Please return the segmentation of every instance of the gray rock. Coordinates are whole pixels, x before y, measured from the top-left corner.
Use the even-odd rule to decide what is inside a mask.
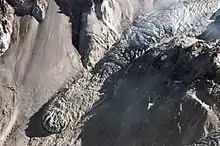
[[[161,8],[161,10],[149,13],[153,6],[150,1],[145,1],[142,3],[135,2],[119,2],[114,1],[110,2],[115,6],[114,10],[110,10],[113,8],[108,8],[108,3],[104,2],[100,4],[93,3],[89,9],[90,10],[82,13],[82,25],[80,33],[80,44],[79,49],[84,59],[85,64],[90,64],[92,67],[99,60],[104,56],[101,54],[105,54],[111,48],[113,44],[117,41],[126,45],[138,45],[143,44],[148,45],[160,41],[160,39],[174,36],[178,34],[189,33],[189,31],[193,31],[193,35],[197,35],[202,32],[207,25],[209,17],[218,9],[218,1],[216,1],[216,5],[210,6],[203,2],[197,7],[192,7],[198,2],[196,1],[189,2],[180,0],[181,1],[169,1],[165,3],[168,5],[161,4],[160,6],[157,1],[153,4],[158,8]],[[122,31],[126,29],[121,23],[127,21],[134,24],[126,30],[122,36]],[[129,9],[126,11],[123,10],[123,5],[121,6],[119,4],[124,4],[129,7],[132,3],[134,3],[133,11]],[[105,20],[105,15],[112,16],[111,20],[117,19],[117,22],[107,22],[110,20]],[[101,7],[107,10],[105,13],[101,12]],[[139,10],[136,9],[135,5],[139,5]],[[148,7],[143,7],[147,5],[143,3],[148,3],[149,3]],[[120,17],[124,15],[127,17]],[[138,17],[133,18],[134,15]],[[121,9],[117,8],[120,7]]]
[[[44,19],[48,5],[49,0],[32,0],[34,1],[26,0],[9,0],[10,4],[15,8],[17,14],[20,15],[32,15],[34,16],[36,20],[41,21]]]
[[[137,59],[152,50],[152,57],[145,57],[149,59],[151,58],[153,62],[150,61],[146,64],[157,64],[157,57],[154,55],[161,55],[163,51],[159,49],[158,51],[151,47],[155,44],[171,37],[186,34],[193,32],[195,35],[200,33],[204,29],[207,24],[207,19],[217,10],[219,5],[219,1],[213,1],[212,5],[206,5],[208,4],[202,1],[198,7],[193,6],[198,2],[196,1],[185,2],[181,1],[172,3],[169,7],[165,7],[149,14],[145,11],[141,11],[134,20],[133,25],[130,29],[126,30],[123,34],[119,42],[115,44],[113,48],[106,56],[103,60],[103,63],[97,64],[96,73],[91,79],[89,78],[80,83],[81,86],[91,87],[95,87],[96,89],[91,91],[95,93],[103,86],[104,81],[121,70],[123,70],[130,62],[131,64],[133,60]],[[184,76],[193,68],[187,62],[187,60],[183,60],[186,64],[181,65],[177,65],[171,64],[168,68],[172,68],[171,66],[173,65],[174,70],[168,69],[169,72],[166,72],[167,69],[165,66],[164,71],[166,76],[170,76],[171,80],[183,82],[184,84],[188,84],[194,81],[201,73],[194,74],[194,73],[189,76]],[[68,96],[64,98],[72,99],[76,102],[81,103],[81,108],[77,108],[75,112],[80,113],[81,116],[84,112],[81,113],[80,109],[88,109],[89,103],[82,103],[86,105],[82,105],[81,101],[86,99],[74,99]],[[83,18],[88,16],[92,18],[87,21],[94,19],[91,17],[95,17],[95,10],[93,6],[89,14],[90,15],[82,15]],[[74,88],[71,88],[69,92],[75,93],[77,91],[71,91],[72,89],[76,90],[75,85],[77,85],[77,89],[82,91],[87,90],[79,86],[75,83]],[[87,31],[94,30],[88,27]],[[171,45],[175,45],[175,39],[174,43],[170,42]],[[178,70],[182,70],[183,71],[178,73]],[[89,44],[93,44],[87,40]],[[136,65],[139,66],[146,66],[144,65]],[[195,13],[191,13],[192,10]],[[140,68],[136,70],[142,70]],[[92,98],[91,96],[86,98]],[[89,82],[92,80],[93,83]],[[182,39],[186,40],[187,43],[187,39]]]
[[[204,32],[199,36],[197,37],[200,39],[202,39],[208,41],[213,41],[220,38],[220,34],[219,36],[220,30],[220,15],[218,15],[215,19],[213,23],[212,21],[211,25],[210,23]]]
[[[32,6],[33,8],[33,1],[25,0],[8,0],[8,1],[15,9],[17,14],[18,13],[20,15],[22,15],[31,14]]]
[[[0,82],[8,82],[7,77],[18,85],[18,99],[20,104],[18,118],[15,118],[16,122],[11,124],[9,130],[0,133],[0,141],[6,145],[40,145],[115,146],[172,145],[177,146],[203,143],[207,145],[213,144],[208,137],[219,130],[219,110],[220,102],[219,98],[220,88],[220,44],[216,36],[211,42],[194,37],[203,33],[214,35],[213,27],[209,28],[214,22],[210,24],[209,18],[214,15],[218,15],[220,0],[210,0],[206,1],[196,0],[166,0],[162,2],[155,0],[82,0],[73,1],[69,0],[44,1],[10,0],[10,4],[16,10],[13,26],[13,36],[14,40],[11,44],[11,51],[0,59]],[[1,17],[9,19],[6,12],[9,8],[3,7]],[[3,106],[7,108],[7,104],[12,105],[11,101],[3,100]],[[10,91],[5,89],[2,93],[11,98]],[[10,121],[6,116],[0,123]],[[214,140],[217,144],[218,136],[214,134]],[[5,31],[2,24],[2,33],[11,34]],[[6,43],[0,38],[0,45]],[[7,142],[1,140],[7,137]],[[81,70],[82,63],[85,68]],[[219,16],[214,16],[217,21]],[[55,94],[58,88],[62,88]],[[206,32],[207,28],[212,31]],[[24,16],[26,14],[34,16]]]
[[[4,0],[1,0],[0,3],[0,56],[1,56],[8,50],[10,43],[11,39],[11,35],[13,31],[12,27],[13,27],[14,16],[14,12],[12,7]]]
[[[62,96],[65,96],[65,91],[60,91],[60,92],[56,97],[56,99],[52,101],[52,102],[45,110],[45,111],[42,116],[42,122],[43,126],[48,132],[53,133],[59,133],[66,129],[70,121],[71,116],[70,113],[70,106],[69,108],[66,100],[65,102],[65,98]]]
[[[32,9],[32,13],[31,13],[35,18],[36,19],[39,21],[43,21],[44,17],[45,19],[47,9],[48,7],[48,1],[46,0],[36,0],[36,2],[35,2],[33,7]]]
[[[94,67],[97,62],[104,57],[107,52],[108,52],[115,42],[119,40],[123,31],[128,28],[131,24],[136,13],[138,13],[141,9],[150,10],[152,6],[152,2],[148,0],[140,1],[135,0],[133,1],[123,0],[116,1],[118,0],[105,0],[101,2],[92,2],[91,6],[88,8],[88,11],[82,11],[81,22],[82,26],[80,28],[80,34],[79,49],[83,57],[84,66]]]
[[[207,137],[202,138],[193,144],[189,145],[186,146],[216,146],[220,145],[220,133],[217,131],[214,132],[212,132],[206,136]]]

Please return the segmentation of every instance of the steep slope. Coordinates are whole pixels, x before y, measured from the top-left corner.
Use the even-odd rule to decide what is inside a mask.
[[[220,37],[215,33],[218,29],[220,0],[167,0],[163,2],[156,0],[78,0],[74,1],[68,0],[53,0],[49,1],[39,0],[0,0],[0,48],[1,54],[0,63],[0,116],[0,145],[11,146],[40,145],[45,146],[49,145],[103,146],[131,146],[156,145],[177,146],[203,144],[212,144],[210,136],[218,140],[219,124],[219,69],[220,65],[219,56],[220,42],[215,40]]]
[[[54,1],[51,1],[48,9],[46,18],[40,23],[30,16],[19,17],[15,16],[13,32],[13,36],[10,47],[6,53],[2,56],[0,68],[2,78],[4,79],[2,84],[9,84],[13,83],[16,85],[16,89],[19,94],[17,98],[19,107],[19,115],[14,126],[13,132],[7,140],[5,145],[23,145],[29,141],[25,136],[25,129],[28,122],[28,118],[42,106],[50,97],[68,78],[73,77],[82,69],[79,55],[76,50],[72,45],[71,34],[71,26],[69,22],[69,18],[62,14],[58,13],[59,8]],[[16,142],[12,139],[21,139]],[[10,98],[8,96],[8,102],[10,102]],[[21,130],[23,134],[18,134]]]

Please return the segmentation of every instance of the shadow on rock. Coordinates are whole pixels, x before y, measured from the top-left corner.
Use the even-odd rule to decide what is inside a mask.
[[[220,9],[210,18],[215,21],[214,22],[210,23],[207,27],[205,31],[200,35],[196,38],[201,39],[207,41],[214,41],[220,38]]]
[[[94,115],[90,120],[86,122],[81,136],[82,138],[82,146],[89,146],[93,145],[100,146],[107,146],[118,145],[122,146],[127,145],[125,146],[130,146],[135,143],[137,146],[137,142],[141,142],[142,141],[137,141],[129,134],[129,130],[130,126],[138,122],[144,117],[145,113],[145,102],[147,105],[148,99],[145,95],[146,91],[142,89],[138,89],[139,86],[137,85],[140,80],[133,79],[131,80],[124,79],[120,79],[117,91],[115,92],[114,96],[108,99],[103,103],[99,103],[95,110],[93,110],[90,114]],[[107,94],[112,94],[110,91],[106,91],[106,95],[107,96],[111,96]],[[127,133],[129,135],[125,136]]]
[[[42,117],[43,112],[44,108],[48,105],[46,103],[40,110],[31,117],[29,121],[28,126],[25,130],[26,136],[31,137],[29,138],[36,137],[45,137],[51,135],[51,133],[48,133],[44,128],[42,125],[41,117]]]
[[[52,133],[51,133],[45,130],[45,128],[43,126],[42,121],[42,117],[46,108],[47,108],[50,103],[51,105],[51,102],[55,99],[57,95],[62,93],[62,92],[66,90],[66,88],[60,88],[51,98],[48,102],[41,107],[33,116],[31,116],[29,121],[28,126],[25,130],[26,136],[31,137],[29,138],[34,137],[44,137],[54,134]]]
[[[126,70],[123,69],[116,73],[106,80],[101,90],[104,94],[106,101],[99,101],[94,110],[89,113],[89,114],[94,116],[86,122],[82,134],[81,132],[82,144],[84,146],[89,146],[93,145],[100,146],[141,146],[145,145],[145,136],[139,137],[140,134],[143,127],[139,126],[137,129],[137,125],[149,115],[152,116],[154,110],[157,115],[157,108],[152,108],[152,111],[147,109],[159,105],[165,101],[173,89],[168,86],[164,80],[165,79],[163,75],[154,70],[149,69],[149,70],[141,75],[140,70],[136,68],[140,62],[136,64],[134,63],[126,75]],[[150,58],[145,56],[144,58]],[[147,62],[141,62],[145,64]],[[140,60],[143,61],[148,61],[146,60]],[[153,127],[156,129],[158,127]]]
[[[180,146],[191,143],[198,139],[203,134],[204,124],[206,122],[207,112],[198,101],[192,98],[194,95],[186,93],[193,88],[198,86],[193,84],[194,81],[200,79],[209,79],[215,77],[211,75],[216,71],[213,67],[212,60],[215,51],[209,49],[201,43],[197,43],[189,48],[185,48],[180,45],[175,46],[175,40],[173,44],[159,46],[158,48],[153,48],[144,55],[132,63],[127,73],[126,70],[121,70],[106,80],[102,88],[102,91],[107,99],[106,101],[102,101],[89,113],[92,117],[85,122],[82,133],[81,134],[82,146],[89,146],[93,145],[100,146],[143,146],[148,145],[163,146]],[[197,57],[193,56],[191,51],[194,49],[202,46],[203,52]],[[202,95],[198,95],[196,98],[203,101]],[[203,66],[204,70],[200,70],[201,66]],[[157,56],[155,53],[160,51]]]
[[[99,14],[102,12],[99,12],[99,8],[98,7],[103,0],[93,0],[95,1],[87,0],[80,0],[82,1],[76,0],[64,0],[66,1],[60,0],[55,0],[56,4],[59,6],[59,10],[61,10],[57,13],[62,13],[67,16],[69,17],[69,22],[71,23],[72,33],[72,42],[73,46],[77,49],[78,53],[80,54],[82,58],[81,59],[84,63],[85,61],[85,50],[80,49],[80,32],[82,28],[83,25],[87,25],[88,22],[82,22],[88,20],[82,20],[83,17],[84,19],[85,14],[90,12],[94,2],[96,11],[98,11],[96,14],[98,19],[100,19],[100,18]],[[84,16],[82,16],[83,14]]]
[[[55,0],[56,4],[59,6],[59,10],[61,10],[57,13],[62,13],[67,16],[69,17],[69,22],[70,22],[72,26],[71,25],[72,29],[72,42],[73,46],[79,51],[80,54],[79,45],[79,41],[80,25],[81,9],[81,3],[76,0],[77,1],[67,0],[66,1],[60,0]]]
[[[163,131],[165,135],[168,128],[169,130],[173,128],[170,124],[168,124],[172,122],[172,110],[173,103],[169,101],[169,104],[164,103],[169,95],[173,89],[165,85],[164,81],[164,77],[160,74],[153,71],[139,77],[135,75],[130,75],[123,78],[118,78],[117,82],[108,83],[104,85],[103,89],[108,99],[102,103],[98,103],[98,107],[96,107],[90,114],[94,116],[86,122],[81,135],[82,141],[82,146],[89,146],[93,145],[100,146],[141,146],[146,145],[147,140],[149,145],[153,143],[153,136],[158,136],[157,134]],[[149,124],[147,125],[141,124],[144,119],[149,118]],[[174,94],[180,94],[180,90],[176,90]],[[157,117],[161,117],[161,121],[157,121]],[[164,121],[162,120],[168,121],[163,124],[159,122]],[[170,116],[166,111],[170,109]],[[163,130],[158,130],[163,127]],[[161,116],[154,116],[158,114]],[[142,130],[146,128],[149,130]],[[152,73],[154,75],[149,75]],[[113,86],[117,85],[117,87]]]

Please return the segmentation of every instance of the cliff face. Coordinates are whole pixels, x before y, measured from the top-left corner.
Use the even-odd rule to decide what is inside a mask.
[[[0,11],[1,24],[0,27],[0,55],[1,55],[6,52],[9,46],[12,32],[12,25],[14,18],[14,12],[12,8],[7,2],[2,0],[3,1],[0,1],[1,10]]]
[[[199,145],[219,145],[219,116],[220,50],[219,36],[220,0],[166,0],[162,2],[158,0],[59,0],[52,1],[42,0],[0,0],[0,112],[1,116],[0,123],[0,145],[11,146],[39,145],[104,146],[147,146],[154,145],[159,146],[164,145],[168,146]]]

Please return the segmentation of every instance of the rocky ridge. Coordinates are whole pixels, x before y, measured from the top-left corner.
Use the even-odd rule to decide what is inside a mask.
[[[135,136],[138,139],[136,145],[140,142],[144,143],[146,145],[150,145],[154,144],[159,145],[163,144],[168,145],[171,143],[175,145],[181,145],[188,144],[201,137],[213,131],[218,131],[219,127],[219,118],[217,113],[218,109],[218,97],[215,96],[216,92],[219,92],[218,85],[216,81],[216,73],[219,67],[217,62],[218,58],[218,53],[219,43],[207,43],[195,39],[185,38],[180,39],[176,38],[167,43],[152,48],[125,70],[116,75],[118,79],[125,80],[134,76],[147,76],[150,74],[162,74],[162,79],[156,84],[164,84],[165,88],[169,91],[166,95],[160,91],[156,91],[158,95],[154,97],[149,93],[153,97],[149,97],[147,104],[153,103],[155,106],[145,109],[145,116],[130,125],[131,130],[124,134],[125,137],[129,135]],[[54,132],[53,128],[60,129],[56,126],[64,120],[61,119],[72,119],[65,125],[76,123],[81,120],[84,114],[92,107],[91,103],[98,104],[91,100],[98,97],[97,93],[100,89],[96,88],[104,83],[102,82],[94,80],[98,74],[91,77],[92,82],[97,85],[93,86],[90,81],[87,91],[89,88],[91,93],[87,94],[85,88],[82,90],[82,84],[86,85],[80,79],[78,83],[74,82],[72,87],[64,92],[66,94],[59,99],[57,97],[51,104],[55,106],[55,102],[67,99],[70,101],[68,105],[66,101],[61,102],[70,106],[69,111],[73,110],[71,115],[74,117],[70,118],[58,118],[59,113],[55,114],[53,113],[58,109],[54,107],[50,108],[53,112],[47,110],[45,116],[52,117],[49,119],[57,119],[57,124],[56,124],[51,121],[44,124],[45,128],[50,132]],[[154,121],[163,121],[168,126],[162,125],[161,126],[169,127],[169,123],[173,123],[176,128],[167,129],[162,131],[157,131],[157,128],[160,124]],[[117,94],[117,88],[120,88],[120,84],[115,82],[116,87],[109,91],[113,99],[115,94]],[[101,141],[99,136],[89,140],[89,144],[97,144],[97,140]],[[107,142],[107,145],[115,144],[119,146],[124,137],[121,137],[121,141]],[[161,133],[169,133],[162,140],[161,137]],[[103,128],[93,125],[97,132]],[[79,90],[86,92],[83,94],[77,95],[77,91],[81,91]],[[112,102],[107,100],[103,106],[106,106]],[[159,115],[160,120],[155,119],[154,115]],[[176,134],[179,135],[178,140],[172,142],[172,139],[177,139]],[[140,125],[148,131],[140,130]],[[192,131],[192,126],[196,133],[190,134]],[[166,109],[167,113],[162,112],[162,110]],[[156,139],[161,139],[157,144]],[[144,97],[141,97],[135,100],[140,100]],[[94,119],[96,124],[97,120],[102,120],[100,119]],[[193,68],[193,66],[198,66],[198,68]],[[147,91],[151,93],[155,91]],[[76,105],[80,105],[80,107],[76,107]],[[129,107],[133,105],[125,105]],[[190,111],[192,115],[188,115]],[[200,93],[205,91],[207,93]],[[60,109],[63,109],[61,105]]]
[[[13,122],[14,110],[13,90],[2,84],[1,99],[2,107],[8,108],[8,113],[2,109],[3,117],[0,128],[0,145],[26,145],[65,145],[88,146],[94,145],[101,146],[114,146],[172,145],[176,146],[189,145],[218,145],[219,119],[219,95],[220,45],[218,32],[220,2],[216,0],[170,0],[163,3],[156,1],[135,1],[110,0],[78,1],[58,0],[49,2],[41,0],[31,1],[17,1],[11,0],[5,1],[1,0],[1,10],[0,41],[3,40],[0,47],[2,58],[2,70],[10,55],[6,50],[14,49],[10,43],[10,38],[13,34],[13,27],[16,23],[20,23],[20,17],[24,19],[30,27],[28,35],[36,37],[37,43],[33,42],[37,49],[23,54],[37,60],[28,60],[27,73],[33,65],[39,65],[44,67],[33,70],[42,75],[38,79],[35,73],[30,79],[36,82],[34,89],[28,83],[26,72],[21,83],[16,81],[18,68],[11,66],[12,82],[16,82],[16,90],[21,96],[15,99],[32,96],[23,102],[29,104],[28,100],[34,100],[40,109],[31,107],[18,114],[17,124]],[[61,24],[56,27],[57,32],[67,30],[71,24],[72,34],[72,44],[75,48],[67,51],[66,43],[62,45],[67,53],[74,72],[82,71],[77,75],[73,74],[71,79],[67,78],[58,91],[55,87],[52,96],[46,92],[47,86],[42,90],[37,86],[38,80],[46,84],[48,76],[55,76],[58,81],[63,76],[52,72],[58,65],[53,62],[48,65],[52,70],[44,72],[46,62],[41,65],[41,60],[47,57],[47,50],[51,45],[40,45],[54,37],[60,36],[54,43],[58,46],[64,42],[66,37],[62,38],[62,34],[54,34],[53,27],[49,28],[43,20],[47,16],[48,21],[54,22],[58,16]],[[76,68],[74,63],[80,56],[84,69]],[[48,37],[38,38],[45,29],[49,33]],[[24,126],[27,118],[30,118],[26,129],[18,128]],[[56,59],[62,54],[55,51],[60,49],[54,47]],[[21,60],[20,55],[15,53],[15,62]],[[30,112],[34,114],[32,118],[22,113]],[[24,40],[32,48],[32,40]],[[37,57],[40,52],[44,52],[39,61]],[[3,76],[0,82],[7,82],[7,78]],[[44,98],[45,105],[41,105],[39,100]],[[68,68],[62,69],[63,64],[59,64],[60,71]],[[54,17],[53,11],[60,14]],[[10,120],[12,124],[4,126]],[[31,91],[24,91],[23,86]],[[70,18],[66,24],[66,16]],[[18,43],[17,49],[23,45]],[[52,84],[58,84],[54,80]],[[60,11],[56,12],[58,6]],[[38,94],[37,90],[43,92]],[[15,128],[11,130],[14,124]]]

